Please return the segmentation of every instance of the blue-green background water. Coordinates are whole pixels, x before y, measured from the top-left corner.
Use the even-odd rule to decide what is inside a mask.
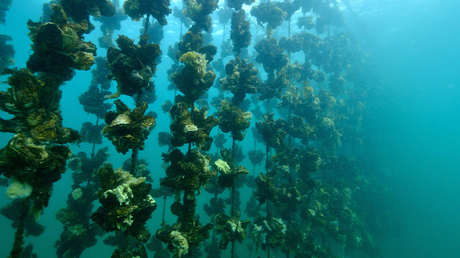
[[[385,183],[395,197],[391,214],[393,230],[387,236],[382,251],[382,257],[424,257],[460,257],[460,168],[460,115],[458,102],[460,95],[460,14],[460,2],[453,0],[362,0],[358,1],[345,1],[343,12],[346,18],[347,26],[369,56],[375,77],[375,88],[370,98],[374,132],[365,132],[369,135],[375,134],[375,148],[379,154],[379,159],[377,171],[389,179]],[[16,66],[23,67],[30,54],[30,42],[26,23],[28,19],[38,20],[41,14],[42,0],[13,0],[13,6],[7,14],[5,25],[0,25],[0,34],[12,35],[16,53]],[[53,218],[56,211],[65,205],[71,182],[70,173],[66,173],[60,181],[55,184],[54,194],[40,221],[46,228],[45,234],[37,238],[26,238],[33,243],[39,257],[55,257],[54,244],[62,230],[62,225]],[[165,174],[161,166],[161,154],[165,149],[157,147],[156,133],[168,130],[169,121],[166,115],[158,111],[162,101],[172,98],[172,93],[165,90],[168,84],[165,75],[171,64],[171,60],[165,56],[158,68],[156,80],[158,98],[152,108],[159,114],[157,125],[147,143],[146,151],[141,152],[141,158],[148,158],[156,182]],[[83,121],[94,120],[94,116],[86,115],[79,104],[77,96],[86,91],[91,79],[90,72],[77,72],[77,76],[63,87],[62,109],[65,126],[78,129]],[[7,257],[12,245],[13,233],[8,220],[0,216],[0,248],[0,257]],[[168,45],[178,39],[177,23],[171,22],[165,29],[165,37],[162,42],[162,48],[165,52]],[[83,253],[83,257],[109,257],[113,249],[99,244]],[[125,20],[122,30],[114,34],[124,34],[134,38],[138,36],[140,24]],[[148,224],[153,229],[158,228],[161,213],[159,207]],[[124,158],[111,148],[111,161],[118,168]],[[83,143],[72,147],[73,152],[90,151],[90,146]],[[10,134],[1,133],[0,146],[4,146],[10,138]],[[96,42],[100,32],[96,30],[85,39]],[[1,193],[0,207],[9,202]],[[169,222],[173,222],[176,218],[169,216]],[[215,36],[215,41],[220,42],[219,36]],[[6,86],[1,84],[0,89],[5,90]]]
[[[392,180],[389,187],[394,187],[398,209],[394,211],[398,222],[398,234],[389,236],[385,250],[385,257],[460,257],[459,236],[460,224],[458,220],[460,213],[460,184],[459,119],[460,73],[459,56],[460,36],[458,32],[460,1],[361,1],[360,6],[355,9],[353,21],[356,34],[365,41],[365,45],[374,58],[376,67],[382,72],[384,83],[381,90],[382,96],[375,96],[380,107],[375,116],[378,121],[384,141],[380,147],[386,154],[381,164],[384,173],[390,173]]]

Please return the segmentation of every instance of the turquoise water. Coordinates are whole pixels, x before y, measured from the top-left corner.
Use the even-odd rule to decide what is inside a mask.
[[[460,74],[459,57],[460,35],[458,31],[460,2],[452,0],[423,0],[417,1],[375,0],[349,1],[339,1],[348,28],[368,57],[372,72],[366,80],[370,89],[367,101],[369,109],[362,132],[367,140],[364,145],[372,150],[368,155],[374,155],[372,171],[385,187],[389,200],[375,200],[377,206],[381,203],[390,203],[385,215],[388,219],[388,230],[378,237],[382,239],[381,256],[390,258],[405,257],[423,258],[427,257],[459,257],[460,207],[460,185],[459,118]],[[139,156],[148,160],[154,187],[158,186],[159,178],[165,176],[161,156],[168,148],[159,148],[157,142],[157,133],[169,130],[169,117],[161,111],[161,104],[175,95],[165,89],[169,83],[165,75],[173,61],[164,55],[155,78],[157,101],[148,108],[158,113],[157,124],[146,143],[146,148]],[[23,68],[31,53],[26,23],[28,19],[37,21],[41,15],[41,5],[47,1],[13,0],[13,5],[7,13],[5,25],[0,25],[0,34],[11,35],[15,49],[15,66]],[[39,222],[47,228],[40,237],[26,237],[26,243],[33,243],[35,252],[41,257],[56,257],[54,245],[62,231],[62,225],[55,218],[55,213],[65,205],[72,181],[70,170],[54,185],[54,193]],[[64,126],[79,130],[83,122],[95,120],[94,116],[86,114],[81,107],[77,97],[86,91],[91,79],[90,71],[77,71],[74,78],[61,87],[63,94],[61,105]],[[9,221],[1,215],[0,246],[0,257],[7,257],[11,249],[14,232]],[[178,23],[171,15],[161,45],[164,54],[169,46],[179,39]],[[102,245],[102,237],[96,246],[85,250],[82,257],[109,257],[115,248]],[[128,19],[123,22],[122,30],[114,32],[137,39],[141,25]],[[110,162],[119,168],[126,157],[117,153],[111,144],[104,138],[104,144],[110,148]],[[162,206],[159,206],[147,224],[153,234],[160,227]],[[96,29],[84,38],[95,43],[100,35],[99,22],[94,22]],[[87,143],[70,145],[73,152],[91,151],[91,145]],[[214,30],[214,44],[219,47],[222,39],[221,29],[217,23]],[[11,137],[11,133],[0,133],[0,146],[5,146]],[[198,197],[198,207],[202,206],[212,195],[204,193]],[[253,144],[251,136],[242,143],[243,149],[252,149]],[[166,223],[173,224],[176,219],[167,208]],[[0,194],[0,207],[11,201]],[[362,257],[360,253],[350,253],[345,257]],[[241,163],[251,170],[253,166],[246,160]],[[121,97],[130,105],[134,105],[130,97]],[[247,253],[241,247],[239,255],[244,258]],[[275,257],[285,257],[281,252],[274,252]],[[99,48],[98,55],[104,55],[106,50]],[[5,90],[7,86],[1,83],[0,90]],[[243,194],[243,204],[249,196]],[[264,171],[263,166],[257,166],[257,170]],[[259,143],[258,148],[264,150],[263,144]],[[202,219],[206,216],[199,208]],[[223,254],[230,258],[228,250]],[[212,88],[210,94],[217,94]],[[1,117],[8,116],[2,112]]]
[[[395,217],[399,220],[398,229],[399,233],[389,237],[385,250],[385,257],[457,257],[460,252],[457,233],[460,226],[457,220],[460,210],[458,201],[460,180],[459,173],[458,131],[459,127],[458,97],[460,92],[460,72],[458,64],[460,37],[454,28],[460,19],[456,13],[460,6],[457,1],[361,1],[361,6],[355,10],[354,24],[376,59],[375,65],[382,71],[385,83],[382,89],[383,99],[376,119],[381,127],[384,141],[381,147],[386,153],[382,165],[391,176],[392,180],[388,183],[394,188],[397,199]]]

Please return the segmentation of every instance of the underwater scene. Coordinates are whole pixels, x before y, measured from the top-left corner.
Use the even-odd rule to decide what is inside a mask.
[[[57,0],[0,0],[0,257],[21,258],[35,257],[212,258],[408,258],[460,258],[460,32],[460,2],[454,0]]]

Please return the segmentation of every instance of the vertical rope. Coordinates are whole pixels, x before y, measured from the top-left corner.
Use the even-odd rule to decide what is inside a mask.
[[[146,21],[144,25],[144,34],[148,34],[149,24],[150,24],[149,20],[150,14],[147,14]]]
[[[165,194],[163,197],[163,207],[162,218],[162,222],[165,222],[165,217],[166,203],[167,197]]]
[[[235,217],[236,216],[235,203],[235,196],[236,188],[235,183],[236,185],[236,179],[232,182],[231,195],[231,217]],[[233,136],[232,139],[232,152],[233,166],[236,167],[235,150],[235,140]],[[235,256],[235,240],[232,240],[231,243],[231,258],[234,258]]]
[[[93,160],[95,155],[95,150],[96,142],[93,142],[91,156],[91,160]],[[95,125],[97,127],[99,123],[99,117],[97,117]]]
[[[290,47],[291,37],[291,17],[288,21],[288,44]],[[291,51],[289,46],[288,51],[288,59],[290,63],[291,55]]]
[[[15,234],[13,248],[9,256],[9,258],[21,258],[22,256],[24,241],[25,224],[29,211],[30,207],[29,202],[29,198],[26,198],[26,199],[22,201],[22,205],[19,218],[18,217],[19,223]]]
[[[134,149],[133,147],[131,158],[131,162],[130,173],[134,176],[136,171],[136,167],[138,158],[138,149],[136,146]]]

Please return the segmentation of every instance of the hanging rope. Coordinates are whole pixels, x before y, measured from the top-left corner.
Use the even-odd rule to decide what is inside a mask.
[[[150,23],[149,20],[150,14],[147,14],[146,20],[144,26],[144,34],[148,34],[148,31]]]

